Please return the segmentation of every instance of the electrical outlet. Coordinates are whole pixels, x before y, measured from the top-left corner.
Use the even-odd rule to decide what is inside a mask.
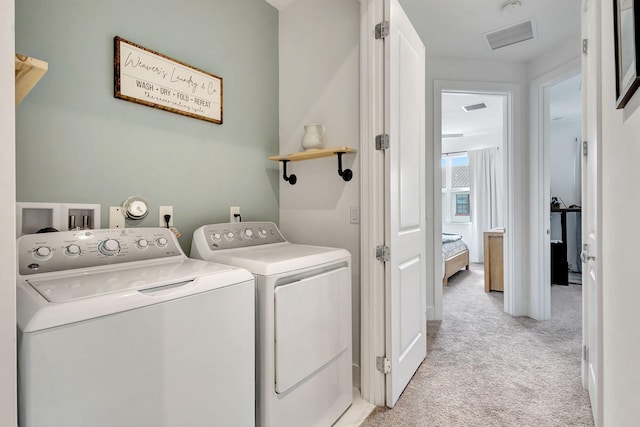
[[[240,207],[235,206],[231,206],[233,207],[230,207],[230,218],[229,222],[239,222],[241,221],[240,212]]]
[[[165,228],[167,228],[173,226],[174,224],[173,206],[159,206],[159,226]],[[164,215],[170,215],[170,218],[168,226],[165,220]]]
[[[125,218],[123,208],[118,206],[119,207],[109,207],[109,228],[125,228]]]

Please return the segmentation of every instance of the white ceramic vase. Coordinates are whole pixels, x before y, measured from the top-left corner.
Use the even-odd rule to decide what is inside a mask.
[[[323,125],[319,124],[310,124],[304,126],[305,130],[302,140],[302,147],[305,151],[309,150],[320,149],[324,147],[323,137],[325,129]]]

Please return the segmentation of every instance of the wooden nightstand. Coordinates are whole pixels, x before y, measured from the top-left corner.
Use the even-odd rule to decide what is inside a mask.
[[[484,232],[484,268],[485,292],[496,291],[504,292],[504,272],[503,249],[503,243],[504,229],[494,229]]]

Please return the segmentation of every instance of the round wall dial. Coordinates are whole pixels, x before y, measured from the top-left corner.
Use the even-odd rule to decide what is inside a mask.
[[[144,198],[137,196],[130,197],[124,202],[123,207],[125,213],[127,217],[134,220],[138,220],[142,219],[146,217],[149,211],[149,204]]]

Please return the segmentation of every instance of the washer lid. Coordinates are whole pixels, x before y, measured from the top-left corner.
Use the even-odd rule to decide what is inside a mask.
[[[313,267],[350,258],[350,254],[346,249],[296,244],[285,242],[280,243],[225,250],[220,250],[210,254],[209,260],[248,269],[252,274],[268,276],[289,272],[305,268]]]
[[[89,272],[85,271],[64,275],[49,276],[28,279],[27,282],[50,303],[61,303],[131,290],[144,291],[174,284],[187,282],[199,276],[223,272],[231,270],[230,266],[186,259],[172,262],[166,262],[134,267],[128,267]]]

